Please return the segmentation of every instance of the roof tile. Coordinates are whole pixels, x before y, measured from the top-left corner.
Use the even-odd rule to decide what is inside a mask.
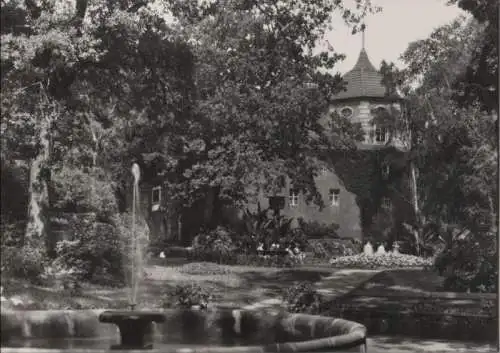
[[[362,49],[358,58],[357,62],[351,71],[347,72],[343,77],[344,81],[346,81],[346,90],[339,93],[333,98],[337,100],[342,99],[364,97],[386,97],[386,89],[382,84],[382,76],[371,63],[365,50],[366,49]]]

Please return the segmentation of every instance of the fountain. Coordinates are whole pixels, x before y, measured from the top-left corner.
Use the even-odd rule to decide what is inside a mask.
[[[133,187],[132,212],[132,223],[131,227],[132,231],[131,264],[131,273],[129,305],[130,311],[106,311],[100,314],[99,321],[105,323],[112,323],[118,326],[120,333],[121,344],[110,347],[113,349],[130,350],[135,349],[152,349],[153,346],[152,339],[154,332],[154,322],[165,322],[165,316],[161,313],[150,311],[139,311],[135,310],[137,303],[137,295],[140,278],[143,268],[143,260],[142,247],[137,236],[136,225],[136,218],[139,204],[139,191],[140,169],[137,163],[133,163],[131,171],[134,178]]]
[[[325,316],[289,313],[283,310],[265,309],[243,309],[219,306],[204,310],[181,310],[145,311],[137,309],[138,290],[143,268],[143,249],[138,238],[142,234],[137,224],[138,218],[140,168],[135,163],[131,168],[134,179],[133,187],[130,255],[131,259],[129,302],[129,310],[35,310],[29,311],[17,310],[1,310],[1,350],[6,353],[79,351],[80,352],[106,352],[110,350],[153,350],[153,339],[159,347],[155,347],[154,352],[184,353],[189,352],[220,353],[241,352],[255,353],[274,352],[301,352],[351,350],[366,352],[366,327],[356,322]],[[117,330],[109,324],[117,325],[120,343],[116,345]]]

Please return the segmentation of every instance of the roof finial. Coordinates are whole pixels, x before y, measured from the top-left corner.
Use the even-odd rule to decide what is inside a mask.
[[[362,39],[362,50],[366,49],[365,48],[365,29],[366,27],[364,23],[361,25]]]

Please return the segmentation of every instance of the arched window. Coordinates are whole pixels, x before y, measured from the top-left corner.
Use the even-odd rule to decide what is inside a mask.
[[[375,122],[374,127],[374,138],[376,143],[386,143],[389,137],[389,129],[385,126],[384,126],[382,122],[378,121],[380,122]],[[374,114],[374,118],[383,119],[384,119],[384,114],[388,114],[388,113],[387,109],[383,106],[378,106],[373,109]]]

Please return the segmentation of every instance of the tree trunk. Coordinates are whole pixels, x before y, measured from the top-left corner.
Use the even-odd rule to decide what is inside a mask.
[[[178,239],[179,243],[184,243],[182,235],[182,216],[179,212],[177,219],[177,231]]]
[[[420,222],[421,216],[419,206],[418,197],[417,180],[415,166],[413,162],[410,162],[410,179],[411,177],[410,183],[412,195],[412,204],[418,227],[414,227],[413,233],[415,238],[417,255],[420,255],[420,238],[419,229],[421,225]]]
[[[221,189],[220,187],[209,187],[205,201],[204,218],[204,225],[212,229],[216,227],[221,224],[222,218],[222,204],[219,196]]]
[[[31,161],[30,166],[29,194],[28,217],[24,241],[39,240],[46,240],[48,224],[47,211],[49,204],[48,178],[47,173],[42,173],[44,168],[49,160],[50,154],[49,128],[50,120],[42,118],[40,129],[40,142],[43,150]]]
[[[208,187],[207,194],[205,198],[204,216],[203,220],[204,225],[212,225],[212,221],[214,212],[215,202],[216,194],[215,196],[216,190],[212,187]]]

